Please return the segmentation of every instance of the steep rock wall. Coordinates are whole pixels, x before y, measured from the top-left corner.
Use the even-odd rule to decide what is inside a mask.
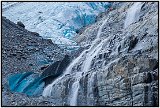
[[[78,63],[76,63],[72,70],[72,72],[64,77],[59,81],[52,87],[52,92],[51,97],[53,98],[56,105],[71,105],[70,103],[72,92],[72,85],[75,84],[77,78],[77,74],[82,72],[82,74],[78,91],[77,99],[75,105],[82,106],[96,106],[94,105],[103,106],[158,106],[158,2],[141,2],[140,12],[138,13],[139,19],[124,28],[124,23],[126,19],[128,11],[133,5],[135,3],[129,2],[130,3],[113,3],[113,6],[118,6],[109,12],[99,21],[88,28],[80,35],[75,40],[80,43],[81,46],[91,46],[96,38],[98,30],[104,21],[104,20],[108,18],[107,22],[103,26],[100,36],[100,41],[108,38],[107,42],[104,42],[102,47],[98,54],[94,58],[90,68],[88,72],[83,72],[83,63],[87,54],[87,52],[82,56]],[[95,47],[98,46],[99,42],[96,43],[98,44],[94,43]]]

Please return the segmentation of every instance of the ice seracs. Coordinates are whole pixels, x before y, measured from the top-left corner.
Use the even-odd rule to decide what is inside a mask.
[[[3,2],[2,4],[3,16],[7,17],[7,18],[16,23],[16,22],[20,21],[24,23],[25,26],[26,24],[26,29],[35,32],[39,33],[42,37],[50,39],[55,43],[63,47],[66,46],[70,48],[71,47],[75,46],[77,49],[77,44],[71,38],[75,36],[76,32],[76,30],[80,29],[80,28],[95,22],[96,18],[96,17],[99,13],[104,12],[109,4],[108,2],[21,2],[23,3],[16,2],[10,3],[12,2],[6,2],[8,3]]]

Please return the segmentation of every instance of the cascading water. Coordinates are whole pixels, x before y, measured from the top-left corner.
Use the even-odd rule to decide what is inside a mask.
[[[71,90],[71,94],[69,98],[71,98],[68,100],[70,100],[69,104],[71,105],[69,106],[76,106],[77,104],[78,91],[80,86],[79,82],[80,84],[79,79],[75,81],[72,86]]]
[[[42,94],[44,97],[51,96],[51,93],[53,85],[60,81],[65,75],[70,74],[70,73],[72,70],[72,69],[75,65],[75,64],[79,62],[80,58],[84,55],[85,51],[83,51],[80,56],[73,60],[71,63],[67,68],[64,73],[63,76],[60,77],[55,80],[45,88]]]
[[[82,66],[83,66],[82,72],[87,72],[90,68],[93,58],[97,55],[100,50],[101,50],[103,43],[106,39],[98,44],[96,47],[95,46],[97,43],[98,42],[100,41],[100,37],[103,27],[106,23],[108,19],[104,20],[104,21],[98,31],[96,39],[94,40],[92,46],[88,49],[83,52],[89,52],[86,54],[86,58],[85,61],[84,61]],[[71,107],[72,106],[76,106],[77,105],[75,99],[77,99],[77,97],[75,98],[69,98],[71,99],[70,102]],[[73,91],[71,95],[71,96],[75,94],[77,94],[75,96],[78,96],[78,91],[77,87],[75,91],[75,87],[74,89],[73,87],[71,91]],[[80,82],[79,82],[82,76],[81,74],[79,77],[78,75],[78,80],[74,83],[75,85],[75,83],[79,85],[77,85],[79,89],[80,85]],[[75,103],[73,103],[74,101]]]
[[[81,71],[86,72],[89,70],[93,59],[98,53],[101,49],[102,48],[102,44],[101,43],[96,47],[90,52],[89,51],[89,55],[88,53],[85,60],[83,63],[83,70]]]
[[[107,38],[99,43],[97,46],[98,47],[96,47],[87,55],[85,56],[87,57],[83,63],[82,67],[83,66],[82,72],[77,72],[81,74],[77,75],[76,79],[79,79],[76,81],[80,81],[81,77],[82,79],[82,74],[80,73],[85,72],[86,72],[90,69],[93,58],[96,56],[101,49],[104,43],[108,41],[110,38],[110,37]],[[78,94],[78,90],[76,89],[75,91],[75,87],[74,89],[73,87],[71,91],[73,91],[71,95],[72,97],[73,94]],[[70,98],[71,99],[70,102],[75,102],[75,99],[74,101],[75,98]],[[79,85],[77,85],[79,89],[80,86],[80,82],[74,82]],[[72,104],[74,103],[70,104],[70,105],[74,105],[75,107],[76,103]],[[78,96],[79,95],[75,95],[77,96]],[[77,98],[76,96],[76,100]]]
[[[91,63],[93,59],[101,49],[102,45],[103,44],[98,44],[97,47],[95,47],[96,43],[100,41],[100,37],[103,27],[106,23],[108,19],[108,18],[105,20],[104,21],[100,27],[98,31],[96,39],[94,40],[92,46],[86,51],[89,52],[86,56],[86,58],[84,62],[83,63],[83,70],[81,71],[86,72],[90,69]]]
[[[94,101],[94,97],[93,99],[94,95],[93,97],[94,91],[93,92],[94,84],[94,80],[95,82],[94,78],[96,74],[96,72],[94,72],[90,75],[92,76],[90,77],[88,82],[87,85],[87,99],[88,97],[87,104],[90,105],[91,103],[95,103],[90,101]]]
[[[53,85],[54,85],[62,79],[65,75],[70,74],[70,73],[72,70],[72,69],[75,65],[76,64],[78,63],[81,58],[85,53],[87,51],[83,51],[80,55],[81,56],[79,56],[71,62],[71,63],[67,68],[62,76],[58,78],[50,84],[45,88],[42,94],[44,97],[51,96],[51,93]]]
[[[62,76],[58,78],[54,81],[52,82],[54,83],[49,84],[44,90],[42,95],[46,97],[51,95],[52,86],[57,83],[57,82],[61,80],[62,77],[66,75],[67,74],[69,74],[72,70],[72,69],[75,65],[75,64],[79,62],[79,61],[85,53],[92,49],[95,45],[99,39],[102,29],[104,25],[107,21],[109,19],[104,20],[104,21],[98,31],[96,39],[94,40],[92,46],[88,49],[84,50],[80,55],[81,56],[79,56],[71,62],[71,63],[67,68],[63,75],[63,76]]]
[[[72,86],[71,91],[71,93],[69,97],[69,104],[72,106],[76,106],[77,104],[78,91],[80,86],[80,82],[79,82],[82,76],[82,72],[84,72],[86,72],[90,69],[91,63],[93,59],[98,53],[101,49],[103,44],[107,39],[108,41],[108,38],[102,41],[101,42],[100,37],[103,27],[106,23],[108,19],[108,18],[104,20],[101,26],[98,31],[96,39],[93,41],[92,46],[88,49],[84,50],[80,55],[79,57],[78,57],[74,60],[73,60],[64,73],[63,76],[62,76],[57,79],[52,83],[47,86],[44,90],[42,95],[46,97],[47,96],[51,96],[51,93],[53,85],[60,81],[66,74],[70,74],[72,72],[72,68],[79,62],[82,57],[82,56],[86,55],[86,58],[82,65],[83,67],[82,71],[77,73],[76,75],[76,79]]]
[[[128,9],[127,14],[124,25],[124,28],[126,28],[131,24],[135,22],[139,19],[139,15],[141,8],[143,4],[141,2],[137,2],[135,3],[131,6],[132,7]]]

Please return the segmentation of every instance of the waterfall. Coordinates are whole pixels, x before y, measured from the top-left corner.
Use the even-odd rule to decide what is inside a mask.
[[[90,101],[94,101],[94,95],[93,97],[94,90],[93,92],[94,84],[94,78],[96,74],[96,72],[94,72],[91,74],[91,78],[90,76],[87,86],[87,97],[88,99],[87,104],[93,103]]]
[[[93,42],[91,47],[87,50],[88,54],[87,53],[86,58],[84,62],[83,63],[83,70],[81,71],[86,72],[89,70],[93,59],[98,53],[101,49],[102,47],[102,43],[98,44],[98,46],[97,44],[100,40],[100,36],[104,25],[105,25],[108,20],[108,18],[104,20],[102,24],[98,30],[97,36],[95,40]],[[96,44],[97,46],[95,47]]]
[[[94,48],[94,49],[89,52],[86,56],[86,58],[84,62],[83,63],[83,68],[82,72],[86,72],[89,71],[90,68],[92,63],[93,58],[97,55],[102,48],[103,44],[107,42],[107,40],[108,42],[111,37],[112,36],[110,36],[108,37],[102,41],[95,47]]]
[[[90,69],[91,63],[93,59],[98,53],[101,49],[104,43],[106,43],[111,37],[110,35],[109,37],[100,42],[97,46],[92,49],[91,52],[87,52],[90,53],[86,55],[86,57],[85,61],[84,61],[82,66],[83,66],[82,72],[78,72],[77,74],[79,75],[76,75],[76,78],[79,80],[76,80],[72,86],[72,87],[71,91],[74,91],[71,93],[71,97],[73,97],[74,94],[74,97],[75,98],[70,98],[71,100],[70,101],[70,105],[71,105],[75,106],[77,101],[78,100],[74,100],[78,98],[76,97],[75,96],[78,96],[78,90],[77,89],[79,89],[80,85],[80,82],[79,82],[82,77],[82,73],[85,72],[86,72]],[[74,85],[75,86],[76,84],[77,88],[75,89],[73,86]],[[95,73],[94,73],[92,77],[93,78]],[[93,80],[92,81],[93,83]],[[76,103],[73,103],[74,102]]]
[[[58,78],[55,80],[45,88],[42,94],[44,97],[51,96],[51,93],[53,85],[54,85],[58,82],[62,80],[61,79],[66,75],[71,73],[69,72],[71,72],[73,67],[74,67],[76,63],[78,63],[82,56],[84,55],[85,51],[83,51],[80,56],[73,60],[69,66],[68,66],[63,75]]]
[[[79,56],[74,60],[73,61],[68,67],[65,72],[65,74],[71,74],[69,73],[73,70],[72,69],[75,65],[76,64],[77,64],[82,57],[86,52],[85,50],[79,55],[81,56]]]
[[[101,33],[104,25],[105,25],[109,18],[108,16],[108,18],[104,20],[98,31],[97,36],[97,38],[100,38]]]
[[[128,9],[127,14],[124,25],[124,28],[126,28],[131,24],[137,21],[138,21],[139,17],[139,15],[141,8],[143,4],[141,2],[137,2],[135,3],[131,6],[132,7]]]
[[[89,52],[86,54],[86,58],[85,61],[84,61],[82,66],[83,66],[82,72],[87,72],[89,70],[93,59],[98,53],[101,49],[104,42],[105,41],[106,41],[106,39],[103,41],[101,43],[100,38],[100,37],[103,27],[106,23],[108,19],[104,20],[98,31],[96,39],[93,41],[92,46],[88,49],[83,52]],[[70,98],[70,105],[72,106],[76,106],[77,104],[77,102],[78,90],[80,86],[80,82],[79,82],[82,76],[83,75],[81,75],[77,77],[78,79],[72,86],[72,90],[70,91],[73,91],[71,95],[72,98]],[[74,87],[77,86],[77,88]],[[99,43],[98,45],[96,44]]]
[[[86,55],[86,57],[85,61],[84,61],[82,66],[83,66],[82,72],[77,72],[76,75],[76,80],[73,84],[71,88],[71,93],[69,97],[69,103],[72,107],[73,106],[77,105],[78,89],[79,91],[80,83],[80,79],[82,78],[82,74],[83,72],[87,72],[90,69],[91,63],[94,57],[98,54],[101,49],[104,42],[107,42],[105,41],[109,39],[108,38],[102,41],[101,42],[100,37],[103,27],[106,23],[108,19],[108,18],[104,20],[98,31],[96,39],[92,42],[92,44],[90,48],[83,51],[77,58],[73,60],[69,66],[68,66],[63,75],[58,78],[50,84],[45,88],[42,95],[45,97],[50,96],[51,96],[52,89],[53,85],[54,85],[58,82],[62,80],[61,79],[67,74],[70,74],[72,72],[72,68],[77,64],[84,55]]]
[[[77,72],[75,78],[76,80],[73,84],[71,88],[71,90],[70,95],[68,101],[69,99],[69,105],[72,106],[76,106],[77,105],[78,91],[80,87],[80,80],[82,77],[82,73],[84,72]]]
[[[89,70],[93,59],[98,53],[101,49],[102,47],[102,43],[101,43],[99,44],[98,45],[98,46],[94,48],[91,52],[88,53],[84,62],[83,63],[83,70],[81,71],[86,72]]]
[[[71,95],[69,100],[70,100],[69,104],[70,102],[70,106],[76,106],[77,104],[78,91],[80,86],[79,82],[80,83],[79,81],[81,80],[78,80],[74,82],[71,89]]]
[[[42,94],[42,95],[46,97],[51,95],[51,92],[52,88],[51,90],[52,86],[50,83],[44,90]]]

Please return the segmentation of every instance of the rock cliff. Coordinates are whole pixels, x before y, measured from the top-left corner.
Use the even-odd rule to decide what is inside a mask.
[[[2,96],[3,96],[2,103],[4,105],[22,105],[45,106],[43,105],[68,106],[159,106],[158,95],[158,85],[159,79],[158,72],[159,68],[158,55],[158,2],[113,2],[111,8],[97,17],[97,22],[84,28],[80,34],[73,38],[82,48],[76,53],[74,58],[66,69],[62,69],[63,74],[57,78],[51,79],[54,81],[45,87],[43,93],[38,97],[29,97],[23,94],[9,92],[6,85],[8,73],[31,70],[35,72],[43,72],[38,70],[40,66],[34,62],[37,55],[43,59],[51,60],[48,55],[52,55],[53,61],[64,60],[64,64],[68,62],[68,58],[65,62],[64,56],[64,52],[59,49],[59,47],[36,35],[32,35],[36,33],[29,32],[23,28],[16,25],[4,18],[2,20],[2,71],[3,78],[2,79]],[[53,67],[47,68],[42,75],[43,77],[53,74],[47,70],[52,70],[56,64],[53,64]],[[12,45],[12,42],[19,44],[18,46]],[[17,38],[23,34],[26,37]],[[22,53],[21,49],[27,52]],[[21,39],[23,41],[17,41],[17,39]],[[49,80],[50,76],[45,78]],[[32,45],[25,45],[25,43],[30,44]],[[33,47],[35,43],[37,47]],[[10,28],[10,25],[15,26]],[[26,61],[30,59],[29,63]],[[30,65],[32,69],[28,68]],[[4,32],[6,31],[12,31],[10,32]],[[45,63],[42,61],[44,66]]]
[[[158,106],[158,2],[141,2],[135,3],[129,2],[119,3],[115,2],[117,3],[113,3],[113,7],[110,11],[106,12],[100,20],[94,24],[90,26],[80,35],[74,38],[81,46],[87,48],[74,60],[73,60],[69,67],[71,67],[66,73],[65,75],[55,81],[56,83],[49,85],[47,89],[50,87],[51,93],[48,95],[43,95],[52,97],[56,105],[60,105],[97,106]]]

